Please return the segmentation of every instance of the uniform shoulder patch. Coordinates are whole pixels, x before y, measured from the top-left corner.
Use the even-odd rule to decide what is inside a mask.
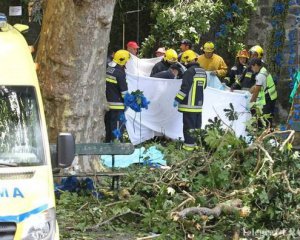
[[[114,73],[115,69],[116,68],[108,67],[106,72],[108,73],[112,73],[110,74]]]

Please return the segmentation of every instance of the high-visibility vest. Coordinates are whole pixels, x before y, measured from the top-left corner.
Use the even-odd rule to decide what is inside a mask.
[[[266,94],[268,94],[271,100],[273,100],[277,99],[277,93],[276,86],[271,75],[266,69],[267,68],[262,67],[259,73],[260,73],[266,76],[266,87],[265,89],[262,87],[258,95],[258,97],[257,102],[262,106],[266,104]]]

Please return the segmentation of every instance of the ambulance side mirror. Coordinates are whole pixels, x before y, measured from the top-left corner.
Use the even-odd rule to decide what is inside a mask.
[[[72,163],[75,156],[75,140],[72,134],[70,133],[59,133],[57,140],[57,159],[58,167],[62,168],[66,168],[70,166],[71,166]]]

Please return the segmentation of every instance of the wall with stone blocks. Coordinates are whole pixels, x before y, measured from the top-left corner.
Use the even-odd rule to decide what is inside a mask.
[[[300,51],[299,47],[300,39],[300,0],[290,0],[288,14],[285,25],[285,30],[286,40],[284,46],[284,50],[283,54],[284,58],[283,63],[281,66],[281,75],[277,86],[279,93],[276,118],[278,123],[284,123],[287,119],[290,108],[289,97],[291,90],[291,71],[294,69],[299,69],[299,57]],[[265,57],[268,53],[266,48],[268,47],[267,38],[272,29],[271,20],[271,11],[275,0],[258,0],[258,7],[251,19],[246,43],[250,47],[259,44],[265,49]]]

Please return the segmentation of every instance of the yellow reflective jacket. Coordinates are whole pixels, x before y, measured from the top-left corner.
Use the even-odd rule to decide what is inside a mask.
[[[225,77],[227,74],[227,66],[225,62],[222,57],[216,54],[212,54],[214,55],[210,58],[206,58],[204,54],[203,54],[198,57],[198,62],[200,65],[200,67],[207,71],[217,71],[217,76],[220,77]]]
[[[262,67],[258,74],[263,74],[266,78],[266,88],[262,87],[259,92],[257,102],[261,105],[265,105],[266,103],[266,95],[268,94],[270,98],[272,101],[277,99],[277,93],[276,86],[271,75],[266,69],[265,67]]]

